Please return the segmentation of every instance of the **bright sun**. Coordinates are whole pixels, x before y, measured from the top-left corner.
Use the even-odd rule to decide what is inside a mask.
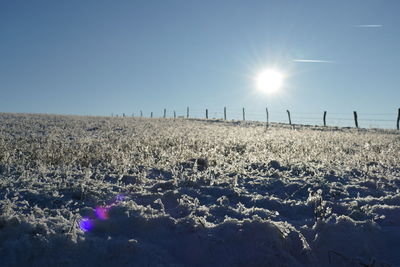
[[[276,70],[272,69],[265,69],[258,73],[256,77],[256,86],[257,90],[258,90],[265,93],[273,93],[278,92],[281,88],[283,84],[284,76],[282,73]]]

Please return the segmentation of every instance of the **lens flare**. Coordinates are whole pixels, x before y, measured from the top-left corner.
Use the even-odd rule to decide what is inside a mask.
[[[109,214],[108,213],[110,208],[109,207],[105,207],[99,206],[95,208],[95,212],[97,217],[101,220],[105,220],[109,218]]]
[[[80,225],[81,230],[83,230],[85,232],[92,230],[94,226],[94,220],[90,219],[86,217],[84,217],[80,222],[79,227]]]
[[[92,214],[91,218],[87,217],[83,217],[80,222],[79,225],[81,229],[85,232],[91,231],[94,227],[95,226],[95,222],[99,220],[105,220],[109,219],[109,212],[113,207],[122,202],[125,200],[125,196],[121,194],[120,194],[115,197],[114,201],[110,204],[105,206],[97,206],[94,211],[95,211],[95,216],[93,215]]]

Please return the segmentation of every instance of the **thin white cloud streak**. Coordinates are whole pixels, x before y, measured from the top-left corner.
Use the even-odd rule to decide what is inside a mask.
[[[379,28],[384,26],[380,24],[363,24],[361,25],[355,25],[355,27],[364,28]]]
[[[297,59],[293,60],[293,62],[306,63],[335,63],[332,61],[324,60],[308,59]]]

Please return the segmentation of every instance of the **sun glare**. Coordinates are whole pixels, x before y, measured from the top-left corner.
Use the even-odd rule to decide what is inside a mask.
[[[274,93],[279,91],[282,87],[284,79],[284,75],[280,72],[276,70],[272,69],[265,69],[258,73],[256,77],[256,87],[258,91],[265,93]]]

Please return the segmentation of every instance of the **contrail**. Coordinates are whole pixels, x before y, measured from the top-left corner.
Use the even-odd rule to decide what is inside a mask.
[[[293,62],[308,63],[333,63],[333,61],[324,60],[308,59],[297,59],[293,60]]]
[[[383,25],[379,24],[363,24],[359,25],[355,25],[355,27],[370,28],[376,28],[383,27]]]

